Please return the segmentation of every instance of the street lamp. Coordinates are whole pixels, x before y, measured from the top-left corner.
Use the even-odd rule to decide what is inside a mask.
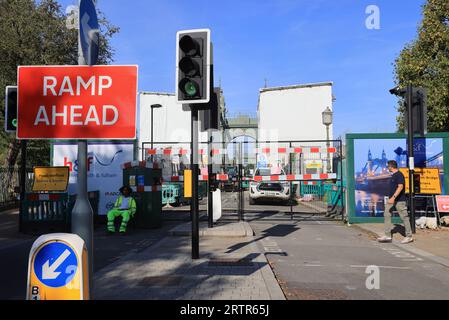
[[[162,108],[162,105],[158,104],[154,104],[152,105],[151,106],[151,149],[153,149],[153,110],[158,108]],[[153,161],[153,156],[151,156],[151,160]]]
[[[333,114],[332,110],[328,107],[322,112],[322,121],[323,123],[326,127],[327,151],[327,173],[331,172],[330,157],[329,153],[330,143],[329,127],[333,122]]]

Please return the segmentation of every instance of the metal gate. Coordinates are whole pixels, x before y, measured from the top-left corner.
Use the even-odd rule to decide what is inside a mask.
[[[290,218],[320,216],[324,217],[343,218],[345,200],[342,157],[342,140],[337,140],[307,141],[245,141],[226,143],[200,143],[199,149],[200,175],[199,179],[200,217],[205,218],[207,211],[208,184],[215,181],[221,191],[223,218],[240,220],[256,215],[268,216],[273,215],[286,215]],[[174,215],[178,217],[183,214],[187,221],[190,217],[190,201],[183,196],[183,171],[190,168],[190,142],[156,142],[151,149],[150,143],[142,143],[142,158],[159,164],[163,171],[163,198],[164,212],[167,216]],[[208,164],[212,164],[212,176],[209,180]]]

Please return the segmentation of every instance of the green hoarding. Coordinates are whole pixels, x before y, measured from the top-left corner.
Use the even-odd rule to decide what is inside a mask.
[[[405,134],[395,133],[391,134],[346,134],[346,147],[347,199],[348,223],[379,223],[383,222],[384,197],[388,192],[390,176],[386,168],[387,160],[396,160],[400,167],[407,167],[407,143]],[[449,177],[443,173],[449,172],[449,161],[443,161],[449,158],[449,133],[430,133],[423,137],[415,137],[414,147],[415,155],[415,168],[439,168],[443,194],[447,194],[449,188]],[[399,217],[395,217],[392,222],[397,223],[401,221]]]

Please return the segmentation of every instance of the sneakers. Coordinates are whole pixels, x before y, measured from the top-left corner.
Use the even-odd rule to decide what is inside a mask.
[[[377,239],[377,241],[381,243],[390,243],[392,242],[392,238],[391,237],[383,236]]]
[[[407,244],[412,242],[415,240],[411,237],[405,237],[401,242],[401,244]]]

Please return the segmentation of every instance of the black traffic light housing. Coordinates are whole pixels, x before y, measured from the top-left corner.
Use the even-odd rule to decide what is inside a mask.
[[[8,132],[15,132],[17,128],[17,86],[8,86],[6,87],[5,98],[5,131]]]
[[[412,108],[413,130],[414,134],[418,134],[423,137],[427,132],[427,93],[425,89],[421,87],[413,87],[412,92]]]
[[[413,130],[414,134],[418,134],[424,136],[427,132],[427,92],[425,88],[419,87],[412,87],[412,93],[411,91],[412,99],[412,108]],[[400,87],[396,87],[388,91],[392,94],[405,99],[406,106],[406,110],[405,119],[408,119],[408,111],[407,102],[408,90]],[[408,127],[408,121],[406,121],[406,131]]]
[[[211,56],[210,33],[210,29],[197,29],[193,30],[186,30],[177,32],[177,52],[176,61],[177,65],[176,74],[176,93],[177,103],[188,104],[204,104],[209,102],[211,94],[210,85],[210,72]]]
[[[206,131],[210,129],[214,130],[218,130],[220,127],[220,105],[221,93],[220,95],[221,88],[215,88],[211,95],[209,103],[206,105],[208,109],[200,110],[199,115],[201,126],[201,131]]]
[[[416,194],[420,194],[421,192],[421,185],[420,180],[421,176],[420,174],[415,172],[413,176],[413,181],[414,193]]]

